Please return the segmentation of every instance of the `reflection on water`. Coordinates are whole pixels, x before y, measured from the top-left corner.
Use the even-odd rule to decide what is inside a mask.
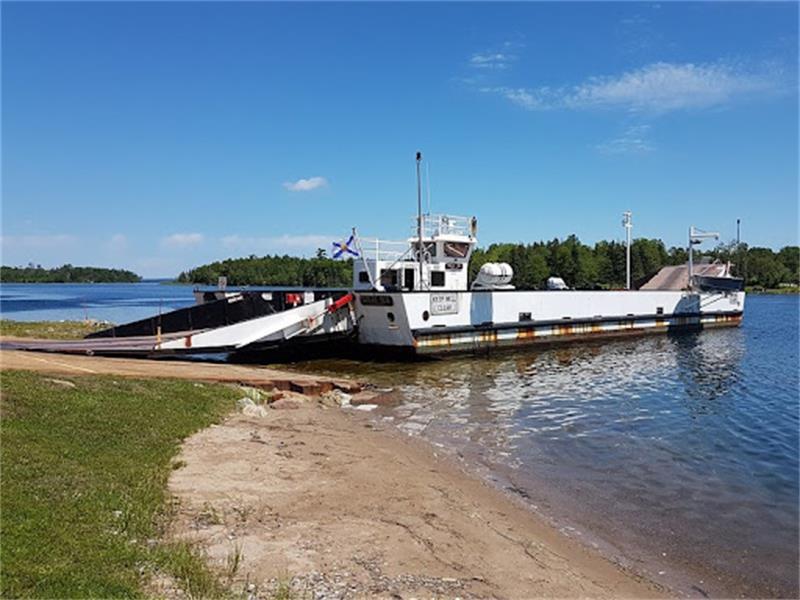
[[[796,596],[798,551],[798,299],[753,297],[749,301],[744,327],[678,336],[660,336],[534,352],[521,352],[480,359],[466,358],[418,364],[361,364],[345,361],[315,362],[305,368],[351,373],[398,390],[403,402],[381,414],[411,434],[420,435],[458,455],[496,482],[513,490],[561,523],[567,523],[590,543],[597,543],[618,558],[697,596],[697,589],[719,594]]]

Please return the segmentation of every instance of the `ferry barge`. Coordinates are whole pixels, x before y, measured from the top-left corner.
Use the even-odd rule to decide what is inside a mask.
[[[478,351],[500,346],[512,346],[638,334],[739,325],[742,319],[745,299],[742,280],[731,276],[727,267],[716,267],[716,275],[695,275],[684,289],[655,289],[604,291],[522,291],[513,288],[513,273],[509,264],[484,264],[469,288],[467,277],[469,259],[476,242],[474,220],[445,215],[425,216],[422,239],[423,259],[419,260],[419,238],[407,241],[409,248],[401,257],[392,253],[392,245],[374,240],[354,262],[354,309],[359,344],[410,350],[417,354],[434,354]]]
[[[355,231],[347,248],[354,254],[352,287],[338,290],[196,290],[196,305],[91,334],[86,340],[26,345],[28,349],[111,355],[165,356],[220,353],[253,360],[264,354],[287,353],[296,358],[312,353],[349,354],[355,349],[372,356],[376,351],[397,355],[439,356],[454,353],[480,353],[498,348],[733,326],[742,322],[745,300],[742,280],[731,276],[729,265],[697,265],[691,272],[686,266],[666,267],[638,290],[589,291],[567,289],[552,277],[553,290],[515,290],[511,266],[501,263],[485,263],[470,286],[467,266],[477,242],[477,220],[449,215],[424,215],[417,235],[399,243],[359,238]]]
[[[710,235],[690,229],[688,266],[666,267],[638,290],[590,291],[568,290],[558,278],[551,278],[549,290],[516,290],[510,264],[485,263],[470,284],[468,274],[469,261],[477,243],[477,219],[457,216],[422,214],[419,180],[416,234],[399,243],[359,237],[355,229],[347,243],[338,244],[338,254],[354,255],[352,287],[339,290],[197,290],[195,306],[97,332],[80,341],[39,343],[22,347],[31,349],[94,354],[160,356],[219,353],[253,357],[267,351],[290,352],[302,356],[309,348],[323,348],[330,354],[346,347],[410,355],[445,355],[451,353],[478,353],[496,348],[741,325],[746,300],[742,280],[730,275],[730,265],[692,265],[692,247]],[[625,225],[631,227],[628,212]]]

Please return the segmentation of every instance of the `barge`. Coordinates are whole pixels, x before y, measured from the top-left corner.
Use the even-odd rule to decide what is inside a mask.
[[[392,256],[389,243],[374,241],[354,262],[354,311],[359,344],[385,348],[390,347],[418,354],[434,354],[481,351],[502,346],[514,346],[740,325],[743,316],[745,297],[742,280],[731,276],[729,267],[714,266],[716,276],[696,275],[683,288],[600,291],[557,290],[531,291],[513,289],[513,272],[508,264],[484,264],[469,288],[467,274],[470,255],[476,244],[476,220],[444,215],[425,216],[422,237],[408,239],[408,249],[403,256]],[[423,258],[419,257],[418,247],[423,247]],[[706,285],[713,279],[714,287]]]
[[[394,354],[436,356],[454,353],[478,353],[500,348],[741,325],[745,302],[742,279],[731,276],[730,265],[693,265],[692,246],[714,235],[690,228],[688,265],[665,268],[637,290],[588,291],[567,289],[560,277],[551,277],[549,290],[516,290],[511,266],[504,263],[483,264],[473,281],[469,282],[469,262],[477,243],[477,219],[457,216],[422,214],[419,182],[416,234],[398,243],[359,237],[355,229],[347,242],[336,244],[337,254],[354,256],[352,285],[348,289],[274,290],[196,290],[197,305],[97,332],[80,341],[27,344],[26,349],[113,355],[165,356],[225,353],[233,357],[257,358],[265,352],[292,353],[296,358],[321,349],[327,354],[348,353],[353,349]],[[625,227],[630,231],[630,213],[626,213]]]

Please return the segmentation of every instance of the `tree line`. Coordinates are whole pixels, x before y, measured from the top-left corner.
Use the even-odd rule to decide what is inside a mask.
[[[0,281],[7,283],[124,283],[141,281],[141,277],[135,273],[129,270],[94,267],[77,267],[70,264],[66,264],[60,267],[49,269],[44,268],[40,265],[30,264],[24,267],[18,267],[4,266],[0,267]]]
[[[474,277],[484,262],[508,262],[514,270],[514,285],[520,289],[542,289],[549,275],[561,277],[569,287],[580,289],[611,289],[624,287],[626,280],[626,246],[624,242],[602,240],[592,247],[581,243],[575,235],[565,239],[529,244],[493,244],[485,249],[478,249],[473,253],[470,263],[470,276]],[[694,251],[694,259],[697,264],[705,259],[733,263],[732,274],[744,278],[746,285],[767,288],[776,288],[783,284],[800,285],[800,246],[787,246],[776,252],[769,248],[755,247],[731,242],[706,251]],[[665,266],[687,264],[689,251],[682,247],[667,248],[661,240],[640,238],[633,241],[631,247],[631,278],[635,288],[644,283]]]
[[[324,250],[319,250],[315,258],[303,258],[288,256],[268,256],[258,257],[254,255],[244,258],[227,259],[200,266],[182,273],[177,278],[178,283],[187,283],[216,285],[220,277],[226,277],[228,285],[237,286],[259,285],[270,286],[327,287],[350,287],[352,283],[352,260],[336,260],[326,257]]]
[[[624,242],[602,241],[591,246],[581,243],[575,235],[562,240],[557,239],[529,244],[499,243],[475,250],[470,261],[469,269],[471,281],[485,262],[508,262],[514,270],[514,284],[519,289],[543,289],[549,276],[560,276],[569,287],[580,289],[611,289],[624,287],[626,278],[626,247]],[[177,282],[216,285],[220,276],[226,277],[229,284],[235,286],[253,285],[319,287],[350,287],[352,279],[352,260],[339,261],[328,258],[321,248],[313,259],[287,256],[255,256],[219,261],[192,269],[179,275]],[[733,263],[733,274],[743,277],[747,285],[773,289],[783,284],[800,285],[800,246],[787,246],[776,252],[768,248],[749,247],[745,244],[729,243],[695,254],[695,262],[707,259]],[[685,264],[688,259],[687,249],[680,247],[667,248],[661,240],[640,238],[632,241],[631,254],[632,281],[636,284],[644,283],[664,266]]]

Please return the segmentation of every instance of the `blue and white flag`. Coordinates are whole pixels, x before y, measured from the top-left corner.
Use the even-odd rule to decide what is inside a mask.
[[[349,254],[355,257],[359,257],[359,253],[350,246],[353,244],[354,238],[354,234],[352,234],[347,241],[339,242],[333,242],[334,251],[333,256],[334,259],[340,258],[344,254]]]

